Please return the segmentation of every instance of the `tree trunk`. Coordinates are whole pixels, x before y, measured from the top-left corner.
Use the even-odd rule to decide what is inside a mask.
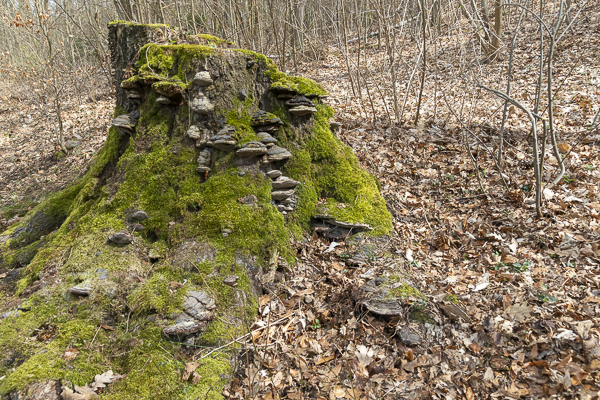
[[[232,371],[237,351],[222,345],[246,333],[258,310],[258,297],[272,281],[276,270],[296,261],[292,243],[310,230],[336,241],[364,230],[379,236],[392,228],[391,219],[374,177],[360,168],[354,154],[330,131],[329,122],[334,110],[318,101],[325,91],[311,80],[283,75],[268,59],[253,52],[175,44],[139,46],[162,36],[162,27],[114,24],[110,25],[111,53],[118,94],[113,124],[103,148],[97,153],[84,177],[52,196],[0,235],[0,273],[7,271],[19,278],[2,291],[10,304],[20,304],[18,323],[1,322],[0,351],[7,361],[0,368],[0,393],[19,398],[31,384],[49,385],[48,390],[72,399],[70,382],[81,387],[92,384],[95,375],[112,370],[121,381],[104,389],[103,394],[120,398],[202,398],[218,398]],[[193,379],[182,380],[183,363],[175,361],[184,356],[198,361]],[[78,346],[76,357],[66,356],[65,349]],[[40,335],[41,340],[28,340],[33,335]]]
[[[492,58],[493,59],[497,58],[500,45],[500,41],[502,33],[502,19],[503,7],[502,0],[495,0],[494,23],[494,31],[492,36],[491,45],[491,49],[490,53]]]

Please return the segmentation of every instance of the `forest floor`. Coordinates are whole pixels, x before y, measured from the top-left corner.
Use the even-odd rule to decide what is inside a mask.
[[[78,141],[77,147],[65,155],[60,153],[56,138],[56,113],[46,105],[31,95],[23,88],[2,80],[0,86],[4,95],[0,99],[0,231],[14,222],[46,197],[50,193],[59,190],[83,175],[93,154],[99,150],[106,139],[112,118],[114,107],[114,95],[109,95],[109,86],[100,84],[94,98],[86,96],[65,96],[63,103],[63,121],[65,141]]]
[[[375,245],[379,251],[359,268],[347,261],[362,248],[360,243],[335,245],[317,238],[299,246],[299,260],[290,280],[260,300],[262,315],[256,321],[252,348],[238,378],[227,389],[232,398],[293,399],[380,399],[599,398],[600,381],[600,132],[589,128],[600,107],[600,14],[591,7],[573,31],[566,34],[555,55],[554,87],[561,85],[554,98],[555,121],[560,151],[567,167],[565,175],[554,187],[544,189],[543,218],[536,218],[530,129],[524,112],[509,106],[503,170],[505,185],[487,147],[496,150],[503,102],[457,78],[465,71],[476,70],[484,84],[503,90],[507,60],[490,65],[462,56],[465,44],[454,36],[443,38],[425,87],[421,123],[413,125],[417,94],[414,83],[400,124],[389,123],[393,110],[390,82],[384,82],[376,73],[386,62],[386,49],[378,50],[375,37],[363,45],[360,72],[370,86],[370,94],[363,82],[363,97],[354,96],[342,49],[331,47],[322,61],[303,64],[295,73],[315,79],[327,89],[338,120],[344,124],[337,135],[355,151],[362,165],[378,177],[394,220],[395,234]],[[364,310],[355,295],[361,286],[375,277],[403,275],[420,292],[403,299],[404,314],[383,319]],[[533,107],[537,67],[535,27],[526,26],[516,50],[511,94],[523,104]],[[557,162],[548,146],[543,182],[552,182],[557,173]],[[411,320],[414,311],[424,311],[432,318],[426,323]],[[353,65],[358,66],[356,45],[350,52]],[[412,67],[401,72],[404,82],[409,81]],[[406,59],[416,52],[406,49]]]
[[[424,91],[423,122],[414,128],[407,117],[415,114],[412,94],[404,120],[398,126],[387,121],[392,106],[387,95],[374,98],[372,103],[352,95],[341,51],[332,48],[322,61],[302,64],[297,74],[314,78],[332,94],[328,100],[343,125],[337,135],[354,150],[362,165],[377,176],[394,221],[394,233],[371,244],[377,249],[360,265],[351,265],[352,256],[362,247],[360,242],[334,244],[315,237],[297,245],[299,262],[288,271],[288,279],[260,298],[260,313],[253,326],[252,340],[245,342],[246,351],[239,354],[237,374],[223,393],[230,398],[289,399],[378,399],[599,398],[600,381],[600,134],[587,128],[600,106],[600,21],[597,14],[576,26],[556,52],[555,80],[562,85],[556,100],[556,124],[560,148],[565,157],[566,175],[553,187],[544,191],[543,218],[536,218],[530,137],[524,114],[512,108],[508,118],[504,169],[500,172],[484,145],[495,148],[502,102],[483,94],[476,101],[466,100],[459,88],[449,88],[441,83],[461,84],[438,70]],[[79,147],[57,160],[53,119],[39,107],[15,94],[0,101],[0,226],[23,215],[47,193],[57,190],[82,175],[92,155],[101,147],[111,121],[114,98],[107,92],[98,101],[70,99],[65,114],[67,140],[79,140]],[[381,319],[359,305],[355,295],[359,287],[375,277],[401,275],[416,289],[403,298],[404,315]],[[538,62],[524,45],[517,50],[521,58],[515,71],[513,95],[525,103],[533,99],[531,72]],[[385,49],[377,50],[375,38],[363,51],[364,74],[384,59]],[[549,148],[544,174],[546,183],[556,174],[556,162]],[[460,122],[445,106],[462,103],[470,110]],[[493,83],[497,65],[478,64],[479,73]],[[535,29],[529,30],[522,43],[535,43]],[[419,322],[409,318],[417,310],[428,316]],[[461,60],[443,60],[445,71]],[[207,350],[200,350],[195,358],[200,360]],[[453,53],[450,41],[445,54]],[[387,93],[384,81],[379,93]]]

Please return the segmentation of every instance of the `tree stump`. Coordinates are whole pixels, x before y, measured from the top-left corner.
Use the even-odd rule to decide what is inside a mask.
[[[221,398],[221,389],[228,380],[235,348],[225,348],[201,359],[202,349],[212,349],[246,333],[257,312],[257,298],[277,267],[296,262],[292,243],[313,230],[337,240],[362,231],[383,236],[393,227],[376,179],[360,168],[354,155],[330,130],[333,110],[321,101],[327,92],[311,80],[285,75],[265,56],[249,51],[219,47],[218,40],[202,45],[206,38],[178,35],[165,26],[114,23],[109,26],[112,61],[117,97],[113,124],[103,148],[94,157],[85,176],[54,195],[0,235],[0,273],[7,271],[12,281],[1,289],[12,299],[12,308],[3,306],[0,324],[0,369],[0,394],[25,393],[34,383],[59,381],[66,393],[97,389],[99,380],[112,379],[103,393],[108,398]],[[199,364],[192,378],[182,382],[183,364],[195,355]]]

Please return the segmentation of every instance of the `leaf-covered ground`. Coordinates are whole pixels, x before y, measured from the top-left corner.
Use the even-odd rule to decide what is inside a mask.
[[[352,95],[341,51],[331,48],[325,60],[302,65],[299,74],[317,79],[331,94],[329,102],[337,111],[337,119],[344,122],[338,136],[353,148],[364,166],[380,179],[383,194],[394,217],[395,234],[372,242],[374,249],[363,266],[350,265],[349,259],[362,242],[334,244],[314,236],[296,244],[299,263],[283,271],[283,277],[260,300],[260,312],[248,337],[232,338],[233,344],[220,349],[199,349],[185,356],[188,363],[200,363],[216,351],[229,351],[236,357],[237,373],[223,393],[228,398],[287,399],[385,399],[598,398],[600,371],[600,133],[587,128],[600,106],[600,19],[592,7],[563,39],[555,55],[556,109],[556,126],[567,168],[564,179],[544,193],[543,219],[535,219],[531,145],[526,117],[516,109],[509,109],[505,163],[501,173],[484,146],[496,147],[502,103],[489,94],[468,88],[461,77],[465,68],[474,70],[489,83],[500,82],[507,60],[485,65],[458,56],[463,48],[461,38],[450,34],[440,40],[445,46],[430,69],[424,95],[423,122],[415,127],[408,123],[416,105],[413,91],[408,98],[405,121],[398,125],[388,123],[391,108],[388,82],[377,81],[373,67],[384,64],[386,51],[367,46],[361,64],[374,89],[373,108],[364,92],[362,100]],[[57,146],[51,141],[52,121],[10,99],[1,104],[11,110],[0,113],[0,194],[3,208],[47,190],[55,190],[76,177],[100,145],[110,119],[111,98],[72,108],[68,118],[73,124],[67,131],[82,137],[82,146],[61,160],[53,158]],[[355,294],[360,286],[377,276],[406,275],[417,291],[406,294],[401,315],[390,318],[376,317],[357,304]],[[534,96],[536,29],[526,26],[517,52],[512,94],[519,100],[530,105]],[[546,183],[556,174],[556,162],[549,149],[544,173]],[[417,310],[427,315],[420,322],[408,317]],[[4,219],[23,211],[4,208]],[[407,81],[412,70],[408,68],[400,74]],[[415,335],[415,343],[406,340],[407,334]]]
[[[365,267],[353,268],[344,262],[360,245],[342,245],[329,252],[331,244],[316,238],[298,246],[300,262],[290,273],[291,279],[263,298],[253,342],[241,356],[240,374],[227,390],[232,398],[294,399],[539,398],[598,398],[600,362],[600,231],[600,132],[588,129],[600,107],[600,21],[595,2],[583,11],[581,19],[559,44],[555,59],[555,111],[559,147],[567,165],[565,177],[554,187],[544,191],[544,219],[535,219],[530,129],[524,114],[510,107],[507,121],[504,181],[485,146],[496,148],[503,103],[489,94],[468,88],[460,77],[464,71],[475,70],[485,84],[503,90],[508,59],[485,65],[470,57],[456,34],[441,38],[443,50],[436,54],[424,92],[423,121],[418,126],[410,125],[416,106],[416,92],[409,93],[402,127],[388,123],[393,107],[389,83],[377,77],[377,69],[386,62],[386,50],[377,51],[375,38],[364,49],[361,72],[371,86],[372,107],[363,83],[363,98],[353,97],[341,50],[332,47],[324,61],[303,66],[299,73],[320,81],[329,91],[338,119],[345,123],[338,135],[353,148],[364,166],[380,179],[384,196],[395,219],[396,235],[376,244],[377,252]],[[361,285],[379,275],[407,275],[424,296],[406,296],[404,316],[380,319],[358,306],[353,295]],[[536,80],[536,28],[525,25],[515,52],[515,65],[511,93],[524,104],[533,106]],[[556,162],[549,148],[543,179],[549,183],[556,175]],[[428,313],[435,322],[424,324],[407,318],[415,309]],[[420,335],[418,345],[406,346],[406,332]],[[407,68],[401,72],[405,90],[412,68]],[[505,41],[510,42],[512,32],[507,31]]]
[[[64,96],[63,105],[63,121],[65,141],[76,141],[80,143],[67,154],[60,153],[58,145],[56,113],[51,107],[38,101],[23,88],[3,80],[0,84],[5,95],[0,98],[0,230],[7,227],[9,219],[21,216],[50,193],[61,189],[78,177],[83,176],[94,153],[100,149],[106,138],[111,121],[114,108],[114,97],[109,94],[108,85],[104,82],[95,82],[96,88],[94,95]]]

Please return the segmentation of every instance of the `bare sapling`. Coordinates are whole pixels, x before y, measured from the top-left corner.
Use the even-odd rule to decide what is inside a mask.
[[[423,59],[421,79],[416,112],[414,124],[418,126],[423,93],[426,75],[426,71],[427,65],[426,61],[427,59],[427,49],[426,45],[427,39],[426,33],[427,17],[427,8],[425,0],[420,0],[422,20],[421,24],[422,26],[421,34],[422,36],[422,47]]]
[[[478,81],[477,86],[489,91],[505,101],[509,102],[520,109],[527,114],[531,125],[533,140],[533,163],[536,192],[535,204],[536,212],[536,217],[542,218],[541,205],[542,183],[540,154],[537,130],[537,119],[545,121],[542,117],[534,113],[515,99],[504,93],[487,86]]]
[[[508,68],[507,75],[507,81],[506,94],[510,95],[511,82],[512,76],[513,62],[514,50],[516,41],[521,24],[525,11],[526,10],[522,10],[517,24],[513,36],[510,47]],[[507,116],[508,106],[508,101],[505,101],[503,109],[502,121],[501,124],[499,138],[498,150],[497,154],[498,164],[502,167],[502,162],[504,142],[504,133],[506,120]],[[540,57],[542,64],[543,66],[543,57]],[[541,69],[540,71],[540,80],[541,78]],[[528,1],[525,5],[526,8]],[[541,85],[541,82],[538,84]]]
[[[554,51],[556,44],[568,29],[568,26],[560,37],[558,36],[562,21],[565,17],[564,10],[565,2],[560,0],[555,19],[551,28],[543,19],[543,2],[540,2],[540,15],[537,14],[525,4],[505,4],[505,6],[516,6],[522,9],[511,44],[506,93],[484,85],[477,77],[477,86],[492,93],[504,101],[504,109],[500,134],[500,141],[497,160],[502,161],[503,135],[506,119],[507,104],[509,103],[522,110],[527,116],[531,126],[533,153],[533,165],[535,180],[536,194],[535,205],[537,218],[542,217],[541,206],[541,196],[544,188],[543,170],[547,140],[549,136],[554,156],[556,159],[559,171],[554,180],[544,187],[549,188],[557,184],[563,177],[565,173],[563,158],[558,148],[558,142],[555,129],[553,104],[554,98],[557,94],[553,90],[552,84],[553,80],[553,63]],[[533,109],[528,108],[510,95],[510,85],[515,42],[524,13],[528,15],[538,22],[540,29],[540,58],[539,71],[536,89],[536,97]],[[546,60],[546,88],[543,87],[544,49],[544,36],[548,37],[549,44]],[[546,109],[548,114],[547,118],[543,116],[544,112],[540,113],[541,95],[545,88],[547,99]],[[540,150],[540,142],[538,136],[538,123],[542,123],[543,132]],[[581,9],[588,3],[586,2]],[[577,17],[578,13],[571,22]]]

